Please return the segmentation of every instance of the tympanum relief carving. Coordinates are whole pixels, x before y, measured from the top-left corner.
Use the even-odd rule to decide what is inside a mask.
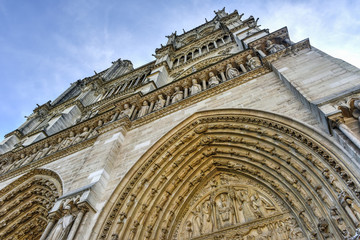
[[[253,181],[244,177],[222,173],[211,178],[198,194],[196,194],[190,202],[185,214],[181,221],[178,233],[172,239],[212,239],[216,236],[225,239],[259,239],[259,237],[272,236],[272,239],[300,239],[304,238],[303,234],[296,221],[287,210],[279,199],[267,189],[258,185]]]

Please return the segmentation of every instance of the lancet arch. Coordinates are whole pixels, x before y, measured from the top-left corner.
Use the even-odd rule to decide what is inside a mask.
[[[203,112],[195,114],[177,126],[145,153],[124,178],[114,193],[109,202],[115,204],[107,206],[108,212],[99,219],[104,222],[99,237],[103,239],[250,239],[269,236],[278,239],[339,239],[354,235],[360,219],[359,184],[356,166],[350,170],[351,160],[339,148],[326,137],[307,126],[289,118],[261,111],[229,109]]]
[[[44,169],[35,169],[16,180],[4,188],[0,190],[0,239],[39,239],[47,224],[48,213],[53,206],[57,198],[62,195],[62,186],[60,177],[52,171]]]

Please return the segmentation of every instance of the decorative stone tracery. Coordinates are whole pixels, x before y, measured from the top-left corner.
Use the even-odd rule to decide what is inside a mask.
[[[342,163],[348,159],[339,149],[323,136],[292,120],[269,113],[247,110],[224,110],[200,113],[182,123],[161,140],[143,156],[123,180],[128,183],[116,190],[110,202],[115,202],[108,215],[100,219],[104,222],[99,238],[130,239],[231,239],[256,239],[260,236],[277,236],[276,239],[339,239],[354,235],[358,224],[357,218],[359,203],[359,184],[356,175]],[[352,191],[346,193],[351,201],[340,201],[338,196],[350,187]],[[344,217],[340,219],[336,218],[337,214]],[[322,175],[325,170],[329,175]],[[333,147],[325,148],[323,144]]]

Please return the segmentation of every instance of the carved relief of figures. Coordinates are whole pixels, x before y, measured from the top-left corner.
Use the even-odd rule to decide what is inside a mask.
[[[129,105],[130,104],[124,104],[124,108],[120,113],[118,118],[121,118],[127,116],[130,118],[131,116],[132,111]]]
[[[268,54],[272,54],[282,50],[285,49],[285,46],[281,44],[276,44],[271,41],[272,40],[267,40],[266,43],[266,52],[267,50]]]
[[[214,228],[213,212],[213,203],[210,197],[202,204],[203,217],[202,215],[202,231],[204,234],[213,232]]]
[[[259,58],[255,56],[256,57],[254,57],[249,54],[248,56],[247,54],[247,61],[246,63],[250,69],[251,70],[255,69],[256,68],[261,66],[261,63]]]
[[[193,216],[192,223],[193,228],[192,229],[193,236],[198,236],[202,234],[202,223],[203,225],[202,218],[202,214],[200,206],[199,205],[194,209],[196,210],[192,211]]]
[[[343,219],[339,214],[337,209],[335,208],[337,207],[331,207],[330,212],[331,217],[335,223],[337,227],[340,231],[344,237],[349,237],[349,233],[347,229],[346,225]]]
[[[193,95],[197,93],[201,92],[202,89],[200,83],[199,85],[196,79],[192,79],[192,86],[190,87],[190,91],[191,95]]]
[[[166,103],[166,101],[163,96],[164,95],[159,94],[161,95],[158,95],[158,99],[154,106],[153,111],[159,110],[160,109],[164,107]]]
[[[72,130],[69,134],[69,137],[67,138],[63,141],[62,142],[59,148],[60,149],[66,148],[66,147],[70,146],[73,141],[75,138],[75,134]]]
[[[209,72],[209,79],[208,81],[209,87],[213,87],[219,84],[220,82],[220,81],[219,77],[215,76],[216,75],[212,72]]]
[[[180,87],[175,87],[175,91],[172,95],[171,100],[172,98],[171,102],[172,104],[177,102],[183,99],[183,91],[180,90]]]
[[[354,203],[352,198],[344,191],[343,191],[338,195],[339,201],[350,217],[354,223],[357,227],[360,227],[360,207],[355,203]]]
[[[234,217],[233,207],[227,194],[223,193],[225,194],[220,194],[220,195],[216,201],[217,210],[218,216],[218,222],[220,227],[224,227],[229,226],[234,224]]]
[[[260,209],[261,202],[259,198],[258,194],[254,193],[256,194],[251,195],[250,199],[250,203],[251,209],[256,218],[261,218],[263,215]]]
[[[75,144],[85,140],[90,134],[89,128],[88,127],[84,127],[83,130],[83,132],[77,135],[73,143],[71,144]]]
[[[231,79],[240,75],[239,71],[235,68],[229,63],[228,65],[227,63],[226,74],[227,78],[230,79]]]
[[[138,115],[139,118],[147,114],[149,110],[149,105],[148,101],[145,100],[142,105],[141,109],[139,110]]]
[[[198,203],[193,206],[188,215],[184,220],[184,224],[182,228],[183,235],[188,238],[192,238],[208,234],[233,226],[245,224],[252,221],[256,221],[261,218],[266,218],[274,214],[278,213],[278,211],[274,204],[266,197],[260,193],[246,187],[228,186],[234,183],[228,177],[228,175],[220,174],[215,178],[211,178],[202,191],[209,192]],[[279,235],[284,234],[283,238],[280,237],[275,239],[285,239],[288,235],[288,229],[283,226],[278,226]],[[216,182],[221,181],[220,185]]]

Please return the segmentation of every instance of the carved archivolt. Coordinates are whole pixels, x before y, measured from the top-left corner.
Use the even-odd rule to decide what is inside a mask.
[[[109,201],[114,204],[106,207],[107,211],[100,217],[101,226],[99,238],[106,239],[257,239],[261,236],[274,236],[274,239],[340,239],[354,235],[360,219],[358,174],[348,169],[346,162],[350,160],[331,141],[304,125],[284,117],[264,112],[249,110],[218,110],[195,114],[167,134],[142,157],[122,180],[124,184],[120,184]]]
[[[0,191],[0,239],[39,239],[46,226],[47,222],[48,211],[52,208],[57,198],[62,194],[62,190],[60,178],[56,174],[51,171],[43,169],[38,169],[28,173]]]

